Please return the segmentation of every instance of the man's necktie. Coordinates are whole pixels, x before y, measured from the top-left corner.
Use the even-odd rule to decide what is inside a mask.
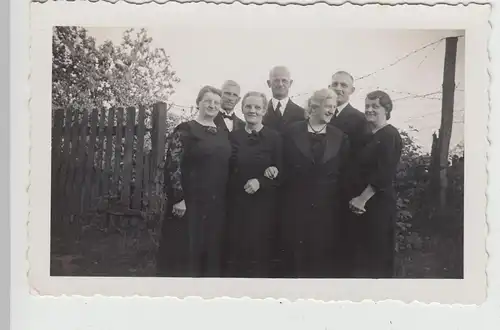
[[[278,102],[278,103],[275,110],[276,114],[276,116],[281,117],[282,115],[280,110],[281,108],[281,102]]]
[[[337,108],[334,113],[333,118],[337,118],[339,113],[339,112],[338,108]]]

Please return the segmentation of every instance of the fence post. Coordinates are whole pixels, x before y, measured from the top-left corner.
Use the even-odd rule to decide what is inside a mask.
[[[75,177],[78,170],[78,143],[81,124],[80,115],[79,111],[75,109],[72,112],[72,122],[70,126],[71,131],[70,136],[70,146],[68,162],[69,163],[66,181],[66,186],[64,190],[64,198],[62,198],[63,205],[66,211],[66,215],[70,216],[71,221],[74,217],[74,210],[73,208],[74,204],[72,198],[74,198],[74,191]]]
[[[128,207],[130,207],[131,184],[132,180],[133,154],[134,138],[135,116],[136,109],[133,107],[129,107],[126,109],[127,113],[127,118],[125,136],[125,144],[123,162],[123,176],[122,203]]]
[[[75,179],[73,189],[73,193],[71,197],[73,200],[74,206],[74,211],[76,214],[80,214],[82,210],[81,204],[83,195],[82,190],[82,186],[85,181],[85,175],[87,175],[86,171],[87,145],[88,125],[89,113],[86,108],[82,113],[82,118],[80,130],[79,134],[79,138],[77,151],[78,155],[78,164],[76,170]]]
[[[135,187],[132,204],[132,208],[137,209],[141,209],[142,194],[143,188],[143,184],[144,154],[144,146],[145,124],[145,108],[142,106],[139,107],[138,121],[137,138],[136,157],[135,176]]]
[[[154,178],[156,200],[158,204],[156,206],[161,206],[161,200],[157,197],[161,196],[161,192],[163,180],[160,166],[162,163],[165,156],[166,128],[167,105],[163,102],[158,102],[153,107],[153,115],[152,130],[151,134],[152,146],[151,153],[152,151],[152,156],[150,165],[152,170],[150,176]]]
[[[111,191],[111,195],[115,197],[119,196],[123,188],[121,181],[121,170],[122,172],[121,160],[123,140],[123,128],[124,112],[124,108],[119,107],[116,112],[116,119],[117,123],[116,125],[115,148],[114,162],[113,177],[113,182]]]
[[[103,190],[103,175],[104,171],[103,167],[104,155],[105,155],[104,151],[105,145],[104,141],[105,135],[105,129],[106,111],[104,108],[100,110],[100,115],[98,127],[98,139],[97,156],[96,177],[97,181],[96,183],[95,192],[92,198],[100,198]]]
[[[58,212],[60,213],[61,221],[64,221],[66,214],[66,200],[64,199],[65,193],[66,182],[68,179],[69,174],[70,150],[71,140],[70,142],[71,134],[71,127],[73,119],[73,113],[72,108],[68,107],[65,112],[64,124],[63,135],[63,144],[61,156],[61,169],[59,175],[59,184],[58,191],[61,197],[58,201]]]
[[[159,165],[163,159],[164,155],[165,138],[166,128],[166,120],[167,108],[166,103],[160,102],[153,105],[153,120],[152,127],[153,125],[152,134],[152,148],[154,155],[154,164]]]
[[[115,109],[111,108],[108,112],[108,124],[106,128],[102,128],[103,130],[106,129],[106,143],[104,159],[103,176],[104,181],[103,182],[103,192],[104,196],[108,196],[110,191],[110,183],[112,180],[112,166],[111,159],[112,161],[113,143],[113,131],[115,119]]]
[[[435,201],[437,197],[436,193],[439,189],[439,148],[438,137],[435,131],[432,136],[431,156],[430,173],[430,183],[431,197],[431,201]]]
[[[62,151],[61,146],[63,130],[64,118],[64,110],[58,109],[54,111],[53,123],[51,152],[52,150],[51,187],[51,219],[59,219],[60,213],[57,204],[60,195],[58,183],[60,179],[59,173],[61,168],[61,153]]]

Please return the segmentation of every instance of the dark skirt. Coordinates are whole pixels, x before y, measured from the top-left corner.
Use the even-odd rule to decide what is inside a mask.
[[[338,231],[338,210],[334,193],[334,186],[330,184],[319,184],[297,187],[291,187],[284,197],[285,207],[283,211],[281,220],[285,227],[284,235],[285,247],[289,260],[293,262],[291,269],[294,277],[307,278],[334,278],[338,252],[335,250],[336,244],[335,236]]]
[[[269,277],[270,257],[272,237],[272,230],[275,219],[275,201],[274,190],[257,192],[254,196],[244,193],[233,194],[230,207],[226,235],[226,255],[225,276],[230,277],[265,278]]]
[[[361,215],[357,215],[349,211],[348,215],[350,232],[348,236],[352,240],[350,258],[350,277],[359,278],[392,278],[394,274],[395,236],[395,215],[396,207],[394,198],[383,194],[375,194],[365,205],[366,212]]]
[[[196,203],[187,203],[185,215],[181,219],[172,215],[172,205],[169,204],[162,227],[162,237],[160,244],[157,261],[157,275],[172,277],[220,277],[222,266],[222,243],[225,218],[224,203],[209,203],[200,201]]]

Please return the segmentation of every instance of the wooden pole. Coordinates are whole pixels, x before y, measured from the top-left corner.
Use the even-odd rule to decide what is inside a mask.
[[[123,163],[123,168],[122,191],[121,200],[123,205],[130,207],[131,186],[132,176],[133,160],[134,138],[134,132],[136,109],[133,107],[127,107],[126,111],[127,115],[126,122],[126,129],[124,150]]]
[[[442,112],[438,143],[439,157],[439,174],[440,179],[439,190],[440,191],[439,196],[441,211],[446,205],[446,193],[448,184],[447,175],[449,149],[452,131],[453,121],[454,102],[455,82],[456,60],[458,37],[447,37],[446,42],[443,78]]]
[[[431,159],[430,176],[430,183],[431,181],[430,190],[430,195],[431,201],[435,201],[439,198],[440,180],[439,176],[440,168],[439,152],[438,145],[438,137],[435,131],[432,135]]]
[[[160,102],[153,105],[153,119],[152,142],[152,148],[154,156],[153,160],[154,162],[154,166],[158,166],[163,160],[165,153],[166,126],[166,122],[167,108],[166,103]]]
[[[132,202],[132,208],[137,209],[141,209],[142,205],[142,199],[143,187],[142,183],[143,179],[144,151],[145,122],[145,117],[146,113],[144,107],[140,105],[138,115],[138,129],[136,133],[137,138],[136,149],[136,163],[135,170],[136,168],[135,185],[135,189]]]
[[[165,156],[166,130],[166,117],[168,109],[166,103],[160,102],[153,105],[153,121],[152,125],[153,129],[151,133],[152,147],[151,151],[152,155],[150,166],[151,166],[150,176],[154,178],[154,185],[153,189],[155,197],[153,204],[155,204],[152,208],[161,209],[162,202],[160,198],[163,187],[164,179],[162,175],[163,170],[159,168],[162,163]]]

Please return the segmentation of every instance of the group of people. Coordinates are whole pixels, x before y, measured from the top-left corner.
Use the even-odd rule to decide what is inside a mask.
[[[252,91],[240,96],[240,87],[235,81],[226,81],[221,89],[210,86],[202,87],[196,99],[198,114],[196,119],[179,124],[169,136],[166,149],[165,182],[167,205],[157,259],[157,276],[178,277],[322,278],[389,278],[393,275],[396,199],[393,183],[402,150],[402,141],[397,129],[389,124],[393,104],[388,94],[378,90],[366,95],[364,113],[356,109],[348,101],[355,90],[353,76],[343,71],[334,74],[330,85],[313,93],[304,109],[289,99],[289,90],[293,82],[289,70],[281,65],[270,70],[268,85],[272,92],[271,101],[263,93]],[[243,120],[234,115],[235,106],[241,101]]]

